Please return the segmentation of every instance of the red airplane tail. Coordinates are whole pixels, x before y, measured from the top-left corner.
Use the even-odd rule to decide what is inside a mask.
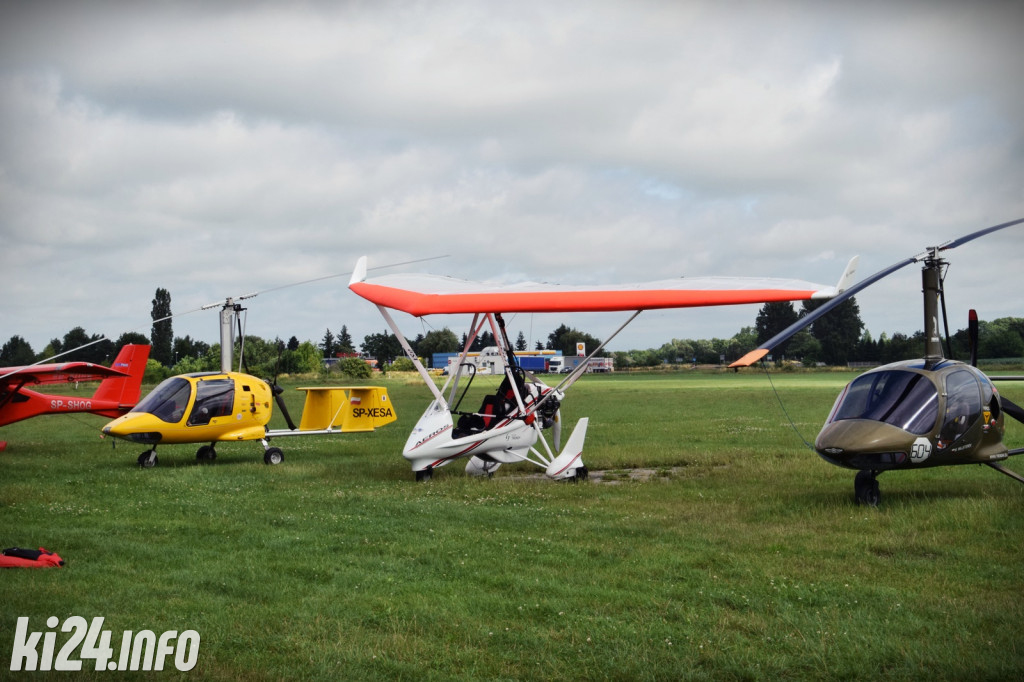
[[[141,385],[150,351],[150,345],[128,344],[124,345],[110,368],[129,374],[124,377],[110,377],[102,381],[93,396],[94,401],[106,400],[114,402],[123,408],[133,407],[138,401],[141,395]],[[120,416],[120,412],[112,411],[109,416],[115,417]]]

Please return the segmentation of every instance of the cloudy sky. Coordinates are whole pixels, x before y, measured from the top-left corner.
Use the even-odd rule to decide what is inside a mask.
[[[491,2],[6,2],[0,10],[0,342],[21,334],[37,351],[75,326],[115,337],[128,330],[148,332],[155,288],[169,289],[175,314],[250,292],[248,333],[316,341],[345,324],[356,340],[386,328],[375,308],[347,291],[347,276],[277,290],[291,283],[348,272],[363,253],[374,265],[445,255],[414,269],[470,279],[631,282],[687,275],[788,276],[832,285],[851,256],[860,254],[860,277],[957,236],[1024,216],[1024,2]],[[1014,227],[951,251],[947,299],[955,330],[973,305],[983,319],[1024,315],[1020,269],[1024,259],[1024,227]],[[611,345],[615,349],[656,347],[672,338],[729,337],[756,318],[757,305],[732,308],[645,313]],[[921,329],[920,274],[911,266],[857,297],[872,335]],[[562,321],[603,338],[626,316],[518,317],[509,326],[542,340]],[[174,318],[175,335],[217,341],[217,314],[207,310]],[[408,335],[466,321],[398,318]]]

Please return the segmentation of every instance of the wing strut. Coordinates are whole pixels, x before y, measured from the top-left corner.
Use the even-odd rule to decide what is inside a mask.
[[[549,397],[558,393],[563,393],[585,372],[590,360],[599,352],[627,326],[643,311],[637,310],[617,329],[606,339],[600,344],[587,356],[585,361],[576,366],[572,372],[541,400],[536,404],[535,409],[540,407]]]
[[[456,371],[449,373],[448,378],[440,390],[443,392],[448,391],[448,406],[454,405],[454,409],[458,409],[458,404],[455,399],[458,389],[459,382],[462,376],[461,368],[463,364],[468,356],[470,349],[485,321],[480,319],[480,314],[474,314],[470,327],[470,332],[466,337],[466,342],[456,365]],[[451,390],[447,389],[451,383]]]
[[[508,338],[503,317],[500,313],[488,315],[494,336],[505,365],[505,375],[510,383],[510,387],[516,399],[519,410],[525,414],[527,410],[524,397],[520,391],[519,382],[516,376],[516,370],[520,368]],[[539,426],[535,427],[539,434]]]
[[[418,357],[384,306],[377,305],[379,310],[401,345],[407,356],[412,362],[439,404],[446,405],[443,396],[426,370],[423,366]]]

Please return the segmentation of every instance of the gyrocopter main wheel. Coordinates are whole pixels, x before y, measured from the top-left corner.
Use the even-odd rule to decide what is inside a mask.
[[[283,452],[280,448],[272,447],[265,450],[264,460],[267,465],[276,465],[281,463],[284,458]]]

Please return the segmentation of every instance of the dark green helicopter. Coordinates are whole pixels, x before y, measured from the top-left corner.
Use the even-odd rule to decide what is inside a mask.
[[[881,499],[877,477],[882,471],[966,464],[984,464],[1023,483],[1024,477],[1002,466],[1001,462],[1010,456],[1024,453],[1024,448],[1009,449],[1003,440],[1006,415],[1024,423],[1024,409],[998,393],[992,381],[1019,379],[1024,377],[989,377],[976,368],[978,325],[976,313],[971,310],[969,328],[971,351],[970,364],[945,358],[938,323],[940,305],[945,319],[944,278],[947,263],[940,254],[982,236],[1024,222],[1022,218],[974,232],[897,263],[857,283],[729,366],[746,367],[763,358],[770,350],[863,289],[911,263],[922,262],[925,329],[925,357],[918,359],[893,363],[867,371],[849,383],[841,393],[814,444],[815,451],[830,464],[858,470],[855,480],[855,498],[858,503],[877,507]]]

